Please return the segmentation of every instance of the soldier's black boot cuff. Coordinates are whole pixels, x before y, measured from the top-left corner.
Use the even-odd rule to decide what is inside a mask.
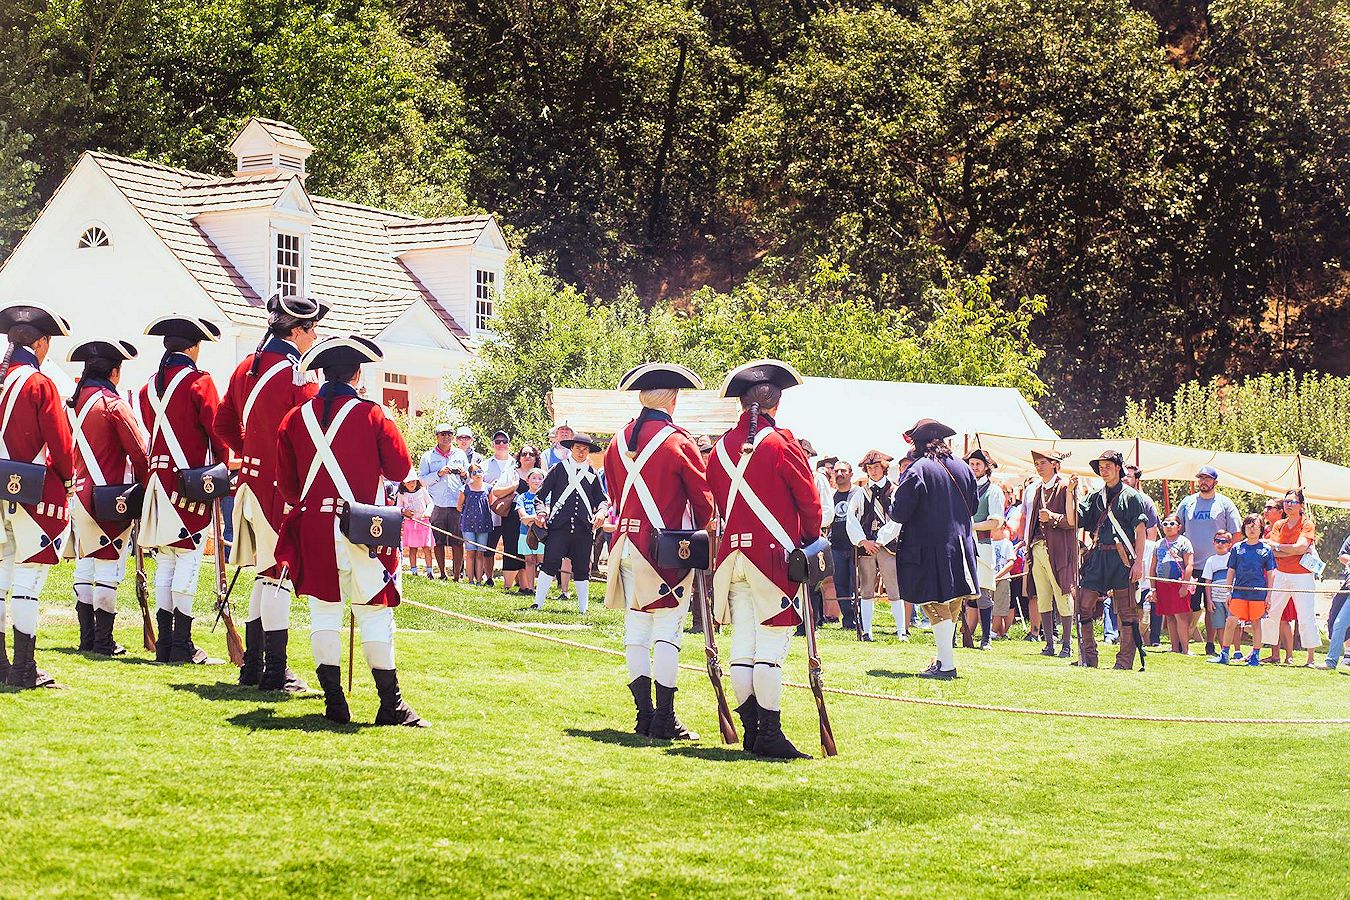
[[[429,727],[429,723],[420,718],[410,706],[402,699],[396,670],[371,669],[380,699],[380,704],[375,721],[375,725],[404,725],[414,727]]]
[[[699,736],[681,723],[674,711],[674,699],[678,688],[665,686],[655,682],[656,704],[651,727],[650,736],[657,739],[698,741]]]
[[[117,644],[114,637],[114,629],[116,614],[96,608],[93,612],[94,620],[94,640],[91,648],[94,653],[107,656],[120,656],[126,653],[125,648]]]
[[[325,717],[340,724],[348,724],[351,720],[350,710],[341,685],[341,675],[339,665],[318,665],[316,669],[318,680],[324,692],[325,708]]]
[[[759,731],[760,715],[761,710],[755,697],[751,695],[744,703],[735,710],[738,714],[742,724],[743,748],[746,752],[753,752],[754,745]]]
[[[651,687],[652,681],[650,676],[639,676],[629,683],[630,691],[632,693],[636,709],[636,720],[634,728],[634,733],[641,736],[649,736],[654,712],[653,708]]]
[[[156,661],[162,663],[170,663],[173,646],[173,614],[170,610],[156,609],[157,634],[156,643]]]

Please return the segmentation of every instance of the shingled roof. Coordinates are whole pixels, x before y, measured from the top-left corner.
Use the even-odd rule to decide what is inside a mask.
[[[469,334],[396,256],[410,249],[473,244],[492,220],[489,215],[429,220],[308,194],[317,217],[310,229],[308,294],[332,306],[327,322],[333,327],[373,337],[422,299],[462,342]],[[264,299],[257,294],[193,218],[202,213],[269,205],[279,199],[296,176],[283,174],[224,178],[93,151],[89,155],[232,321],[255,326],[265,322]],[[282,124],[259,120],[267,128]]]

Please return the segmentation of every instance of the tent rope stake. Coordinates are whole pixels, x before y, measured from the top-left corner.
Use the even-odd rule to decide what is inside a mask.
[[[1341,726],[1350,725],[1350,718],[1316,719],[1284,718],[1239,718],[1168,716],[1071,711],[979,704],[825,687],[826,693],[860,698],[975,711],[1067,718],[1173,724],[1262,725],[1300,725]],[[526,628],[457,612],[440,607],[404,598],[402,603],[469,623],[572,648],[617,657],[625,657],[622,651],[532,632]],[[679,669],[703,673],[704,666],[681,663]],[[809,685],[784,680],[784,686],[809,690]]]

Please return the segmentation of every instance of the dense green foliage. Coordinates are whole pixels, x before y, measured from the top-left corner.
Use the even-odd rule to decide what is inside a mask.
[[[73,653],[69,563],[48,582],[38,658],[68,689],[0,695],[0,819],[6,838],[5,896],[316,896],[869,897],[920,894],[971,897],[1305,895],[1350,878],[1344,766],[1350,735],[1346,727],[1181,725],[1046,718],[837,697],[828,702],[841,755],[786,765],[758,762],[718,745],[710,688],[700,672],[682,672],[678,702],[682,718],[705,737],[694,747],[635,739],[622,659],[471,626],[405,605],[399,609],[398,661],[406,699],[435,725],[431,730],[369,728],[376,697],[358,651],[352,726],[328,726],[318,696],[271,700],[231,685],[233,669],[147,665],[127,583],[117,635],[132,651],[116,662]],[[821,642],[827,685],[902,696],[1041,708],[1160,714],[1320,717],[1344,715],[1345,676],[1285,668],[1223,669],[1193,657],[1151,653],[1147,673],[1079,670],[1039,656],[1036,645],[1001,641],[989,652],[957,650],[962,679],[937,685],[897,677],[922,667],[933,647],[924,633],[905,646],[893,643],[882,613],[874,645],[831,627]],[[575,612],[520,613],[521,603],[496,591],[411,583],[412,598],[489,618],[579,626]],[[783,697],[785,732],[814,754],[815,713],[808,692],[788,688]],[[594,603],[585,626],[560,636],[618,651],[623,617]],[[1145,767],[1187,775],[1164,795],[1140,788]],[[290,642],[294,668],[314,683],[308,641],[299,627]],[[1239,759],[1244,779],[1260,785],[1261,816],[1231,788]],[[792,681],[806,680],[801,641],[794,641],[785,669]],[[683,661],[701,667],[701,640],[684,640]],[[217,656],[225,649],[220,631],[200,639]],[[1274,821],[1298,821],[1274,835]]]
[[[727,297],[811,295],[823,270],[848,273],[848,297],[922,322],[937,314],[931,291],[980,280],[1006,313],[1024,314],[1017,297],[1044,297],[1044,313],[1027,324],[1045,355],[1043,412],[1071,431],[1115,421],[1120,396],[1161,397],[1188,379],[1306,367],[1340,374],[1350,368],[1350,332],[1341,321],[1350,230],[1350,8],[1345,0],[895,0],[822,4],[813,0],[587,0],[544,4],[359,0],[8,0],[0,5],[0,241],[11,242],[85,147],[207,169],[221,169],[227,141],[247,114],[288,119],[316,144],[311,190],[433,215],[483,207],[501,215],[521,251],[619,316],[668,298],[686,306],[704,285]]]
[[[787,360],[808,376],[1011,386],[1034,398],[1045,390],[1036,372],[1042,355],[1029,338],[1029,322],[1044,304],[1025,298],[1009,313],[991,297],[987,280],[970,278],[927,293],[923,301],[931,307],[928,317],[891,309],[878,310],[852,292],[851,279],[844,273],[821,270],[805,288],[767,286],[751,282],[726,295],[707,288],[696,293],[684,309],[664,303],[645,309],[630,292],[607,304],[594,304],[528,262],[516,262],[507,277],[507,293],[493,322],[497,337],[485,343],[462,377],[453,382],[451,402],[459,420],[486,434],[499,427],[525,439],[541,440],[551,421],[544,398],[553,387],[612,388],[626,369],[653,359],[677,360],[693,369],[714,389],[728,370],[750,359],[769,357]],[[415,449],[430,445],[430,420],[448,409],[421,416],[409,438]]]

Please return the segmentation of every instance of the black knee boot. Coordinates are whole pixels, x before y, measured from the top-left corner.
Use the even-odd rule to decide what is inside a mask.
[[[336,665],[317,665],[316,670],[319,682],[324,692],[325,708],[325,717],[340,724],[348,724],[351,720],[350,710],[341,685],[340,667]]]
[[[95,623],[94,608],[92,604],[76,599],[76,609],[80,635],[79,640],[78,650],[83,652],[93,650],[95,639]]]
[[[263,665],[263,655],[264,633],[261,618],[245,622],[244,637],[245,650],[243,662],[239,673],[238,684],[242,686],[258,686]]]
[[[94,636],[91,649],[94,653],[107,656],[120,656],[126,653],[125,648],[116,643],[114,636],[114,627],[116,614],[100,609],[93,609],[94,625]]]
[[[7,686],[24,689],[37,688],[61,688],[51,676],[35,667],[35,636],[26,634],[16,628],[13,631],[14,655],[5,682]]]
[[[287,665],[288,628],[272,631],[264,631],[263,667],[258,686],[261,691],[282,691],[288,693],[298,693],[307,691],[308,687]]]
[[[760,713],[760,708],[755,697],[752,695],[736,709],[742,724],[743,748],[746,752],[752,752],[759,729]]]
[[[654,712],[652,701],[651,685],[653,680],[648,676],[639,676],[629,683],[630,691],[632,693],[636,709],[636,718],[634,733],[643,736],[649,736]]]
[[[993,611],[992,606],[979,609],[979,613],[981,633],[980,649],[989,649],[991,645],[991,638]]]
[[[657,739],[698,741],[699,737],[697,733],[691,731],[681,723],[674,711],[674,699],[678,688],[665,686],[655,682],[656,704],[651,726],[650,736]]]
[[[6,646],[6,636],[3,631],[0,631],[0,685],[6,684],[10,669],[10,665],[8,653]]]
[[[223,661],[210,659],[205,651],[195,646],[192,639],[193,617],[175,609],[172,614],[173,618],[173,636],[169,662],[176,664],[186,663],[197,664],[219,664]]]
[[[429,727],[429,723],[419,717],[411,707],[402,699],[396,670],[371,669],[380,699],[380,704],[375,721],[375,725],[404,725],[412,727]]]
[[[786,738],[781,728],[781,711],[761,709],[759,713],[759,728],[752,752],[758,757],[780,759],[807,759],[809,755],[801,752]]]
[[[173,624],[174,618],[171,610],[157,609],[156,614],[157,631],[156,646],[156,662],[163,663],[169,663],[172,655],[173,633]]]

